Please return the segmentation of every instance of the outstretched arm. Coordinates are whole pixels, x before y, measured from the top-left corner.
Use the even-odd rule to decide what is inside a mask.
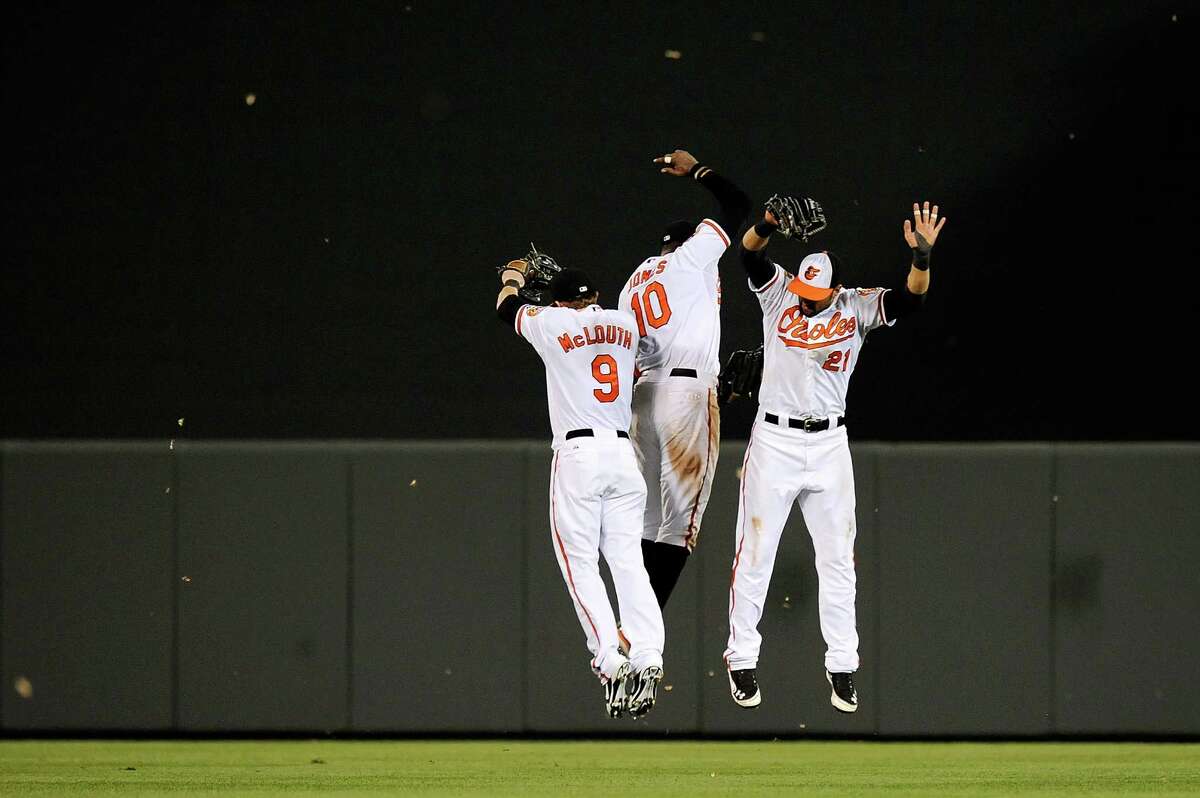
[[[690,176],[711,192],[718,202],[719,208],[716,220],[731,238],[737,235],[749,212],[751,203],[748,195],[732,182],[709,167],[700,164],[696,158],[686,151],[677,149],[671,153],[655,159],[655,163],[662,165],[660,172],[680,177]]]
[[[514,324],[517,312],[523,303],[518,295],[518,291],[525,283],[525,277],[524,273],[527,265],[524,260],[514,260],[509,262],[499,276],[503,284],[497,297],[496,307],[499,318],[510,326]]]
[[[913,205],[913,221],[905,220],[903,227],[904,238],[912,250],[911,266],[904,286],[886,293],[883,298],[885,314],[888,319],[894,320],[920,309],[923,303],[930,284],[930,264],[932,248],[947,218],[938,218],[938,206],[925,201],[923,206],[917,203]]]
[[[763,220],[746,230],[741,240],[739,251],[741,261],[752,286],[760,288],[767,284],[775,275],[775,266],[765,255],[764,251],[770,236],[778,227],[777,221],[770,211],[765,211]]]

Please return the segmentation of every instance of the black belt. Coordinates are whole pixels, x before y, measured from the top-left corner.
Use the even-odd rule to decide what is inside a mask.
[[[819,419],[811,418],[796,419],[788,417],[786,426],[795,429],[801,429],[806,432],[816,432],[828,430],[830,426],[830,422],[829,418],[823,418]],[[764,420],[768,423],[782,426],[780,419],[777,415],[770,413],[764,413]],[[838,417],[835,427],[845,426],[845,417]]]
[[[571,439],[581,437],[594,437],[596,433],[591,429],[575,429],[577,430],[568,431],[565,435],[565,439]],[[616,437],[628,439],[629,435],[627,432],[618,430],[616,433]]]
[[[697,372],[695,369],[679,368],[673,368],[670,373],[670,377],[684,377],[697,378]]]

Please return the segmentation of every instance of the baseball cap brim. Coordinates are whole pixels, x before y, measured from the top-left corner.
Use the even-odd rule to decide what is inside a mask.
[[[820,301],[825,299],[832,295],[834,288],[821,288],[810,285],[799,278],[793,278],[786,287],[788,291],[800,297],[813,301]]]

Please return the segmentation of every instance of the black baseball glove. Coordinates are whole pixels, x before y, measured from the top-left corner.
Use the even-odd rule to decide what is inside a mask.
[[[538,251],[532,243],[530,252],[521,258],[526,264],[524,273],[525,283],[518,291],[518,295],[526,302],[537,305],[549,305],[551,301],[549,288],[551,279],[561,271],[562,267],[551,257]],[[497,267],[496,271],[502,273],[505,269],[510,268],[509,263]]]
[[[726,405],[738,398],[756,399],[761,381],[763,365],[763,347],[761,346],[754,350],[738,350],[733,352],[719,375],[718,400],[721,405]]]
[[[826,218],[820,204],[811,198],[774,195],[764,205],[779,222],[778,233],[788,239],[798,237],[803,241],[826,227]]]

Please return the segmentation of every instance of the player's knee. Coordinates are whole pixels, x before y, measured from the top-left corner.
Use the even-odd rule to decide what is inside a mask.
[[[646,567],[643,561],[640,557],[636,560],[625,557],[610,559],[606,560],[609,569],[615,581],[621,581],[640,572],[645,573]]]
[[[571,569],[575,573],[587,573],[598,572],[599,568],[598,559],[595,552],[588,552],[568,552],[568,557],[567,561]]]
[[[817,552],[816,561],[818,572],[822,574],[826,573],[843,575],[848,574],[853,576],[854,570],[853,552],[831,551]]]

